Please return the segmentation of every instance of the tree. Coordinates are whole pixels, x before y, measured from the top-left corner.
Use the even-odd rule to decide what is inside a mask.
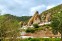
[[[5,38],[7,38],[11,39],[10,41],[14,41],[16,41],[17,36],[18,38],[19,29],[18,31],[19,27],[18,21],[13,18],[4,16],[0,16],[0,37],[2,41],[4,41]],[[13,36],[13,40],[12,39],[12,38]]]
[[[62,41],[62,10],[61,12],[56,14],[52,15],[52,20],[51,25],[53,33],[56,34],[59,32],[61,35],[61,41]]]
[[[35,28],[39,28],[38,24],[33,24],[34,29]]]
[[[27,30],[26,28],[26,33],[34,33],[35,31],[35,29],[33,28],[28,28]]]

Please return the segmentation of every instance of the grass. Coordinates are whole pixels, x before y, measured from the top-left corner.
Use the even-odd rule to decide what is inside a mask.
[[[28,38],[26,39],[18,39],[15,41],[60,41],[60,38]],[[2,40],[5,41],[11,41],[9,40]]]
[[[27,39],[23,39],[20,41],[60,41],[60,38],[29,38]]]

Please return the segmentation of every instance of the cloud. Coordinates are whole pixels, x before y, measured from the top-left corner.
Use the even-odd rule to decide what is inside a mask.
[[[49,9],[55,6],[56,5],[60,4],[61,2],[62,4],[62,0],[57,0],[59,1],[55,0],[48,0],[50,1],[43,0],[45,1],[41,0],[0,0],[0,10],[2,10],[1,14],[2,13],[3,14],[7,13],[19,16],[20,16],[24,15],[22,16],[26,15],[28,16],[29,15],[33,15],[35,11],[43,12],[44,10]],[[43,5],[42,6],[42,4],[43,4]]]
[[[25,7],[23,8],[28,7],[29,7],[33,5],[35,2],[32,2],[32,0],[13,0],[14,2],[20,5],[22,6],[20,7]]]
[[[56,5],[50,5],[46,7],[46,11],[47,10],[54,7]]]
[[[34,11],[39,10],[45,7],[45,5],[38,5],[40,6],[33,7],[32,6],[31,11]]]
[[[4,14],[7,13],[19,16],[26,15],[28,15],[28,8],[29,10],[30,6],[31,8],[34,3],[32,1],[28,0],[8,0],[10,1],[6,0],[0,0],[0,6],[1,4],[0,9],[1,10],[3,11],[0,13]],[[25,13],[24,14],[24,12],[25,12]]]
[[[30,8],[30,12],[29,12],[32,16],[34,12],[39,11],[46,7],[45,5],[40,5]]]
[[[62,0],[59,4],[58,2],[58,6],[60,4],[62,4]]]
[[[1,14],[5,13],[7,8],[5,6],[1,5],[0,6],[0,12]]]
[[[36,11],[40,11],[38,12],[40,13],[44,11],[52,8],[58,5],[51,4],[53,5],[46,5],[42,4],[44,5],[40,5],[30,8],[29,13],[31,15],[33,15]]]

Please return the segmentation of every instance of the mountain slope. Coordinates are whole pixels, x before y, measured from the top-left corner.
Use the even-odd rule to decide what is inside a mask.
[[[54,14],[58,13],[62,11],[62,4],[61,4],[57,6],[45,11],[40,14],[41,18],[41,20],[44,20],[46,22],[51,21],[51,16]]]
[[[31,17],[32,16],[24,16],[20,17],[8,14],[4,14],[6,15],[2,15],[0,16],[5,16],[6,18],[9,17],[7,18],[18,20],[18,22],[23,21],[23,22],[27,22]]]

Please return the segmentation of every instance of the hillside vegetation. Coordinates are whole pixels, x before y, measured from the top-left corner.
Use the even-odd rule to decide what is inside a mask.
[[[16,40],[17,37],[20,37],[20,27],[22,27],[19,24],[22,21],[28,24],[32,25],[33,23],[38,23],[38,24],[42,22],[49,22],[52,21],[52,17],[54,19],[54,23],[52,25],[54,31],[57,31],[60,32],[62,34],[62,17],[61,16],[62,16],[62,4],[59,5],[55,7],[52,8],[41,13],[39,16],[38,11],[36,12],[33,17],[32,16],[22,16],[22,17],[15,16],[10,14],[0,15],[0,41],[2,40],[2,41],[4,41],[6,38],[10,38],[10,41],[18,41]],[[60,39],[57,40],[57,39],[55,40],[55,39],[52,40],[52,39],[49,39],[47,40],[47,39],[36,39],[36,38],[33,38],[33,39],[29,38],[28,40],[26,39],[26,40],[22,40],[22,41],[50,41],[50,40],[53,41],[54,40],[54,41],[59,41]],[[32,29],[29,29],[26,32],[31,32],[34,33],[35,31],[42,30],[39,28],[39,26],[37,26],[37,24],[33,26],[35,27],[34,29],[32,28]],[[49,27],[50,25],[45,25]],[[58,18],[57,16],[59,16]],[[56,21],[58,19],[58,21]],[[30,22],[29,19],[30,19]],[[29,20],[29,23],[28,23]],[[56,16],[54,17],[54,16]],[[57,24],[57,23],[59,23]],[[59,26],[58,25],[59,24]],[[37,28],[35,29],[35,28]],[[12,38],[12,37],[14,37]],[[57,15],[56,14],[57,14]],[[32,17],[32,18],[31,17]],[[30,18],[31,18],[31,19]],[[61,20],[61,21],[60,21]],[[38,29],[39,28],[39,29]],[[34,32],[33,31],[34,31]],[[56,33],[56,32],[55,32]]]
[[[59,13],[62,11],[62,4],[59,5],[54,7],[48,10],[44,11],[40,14],[41,18],[41,20],[46,20],[51,21],[52,14],[53,15]]]
[[[9,14],[3,14],[5,15],[0,15],[3,16],[7,17],[17,20],[19,23],[21,21],[26,22],[32,17],[30,16],[22,16],[20,17]]]

